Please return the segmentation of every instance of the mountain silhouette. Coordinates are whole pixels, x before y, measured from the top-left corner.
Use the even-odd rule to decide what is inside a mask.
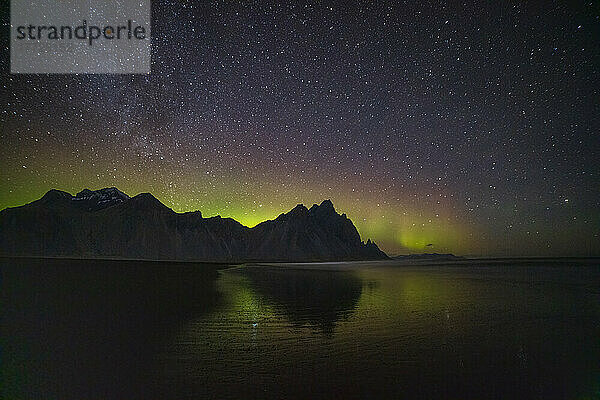
[[[51,190],[38,200],[20,207],[8,208],[0,211],[0,254],[6,256],[21,256],[187,260],[223,262],[258,261],[328,261],[386,259],[386,255],[371,241],[363,242],[351,220],[337,213],[331,201],[327,200],[308,209],[300,204],[287,213],[249,228],[230,218],[213,217],[204,219],[200,211],[181,213],[174,212],[148,192],[131,197],[115,188],[106,188],[94,191],[85,189],[74,196],[64,191]]]

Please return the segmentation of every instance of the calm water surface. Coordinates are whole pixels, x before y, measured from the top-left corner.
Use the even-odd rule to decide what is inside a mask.
[[[441,398],[464,399],[509,398],[600,398],[600,267],[597,261],[474,262],[432,266],[423,265],[355,264],[334,267],[325,265],[316,269],[265,267],[245,267],[224,270],[222,266],[104,261],[44,261],[4,259],[2,265],[1,386],[5,398],[83,399],[288,398]]]

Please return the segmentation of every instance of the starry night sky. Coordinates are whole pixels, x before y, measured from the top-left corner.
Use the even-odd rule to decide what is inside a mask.
[[[131,195],[149,191],[176,211],[201,210],[205,216],[220,214],[252,226],[302,203],[310,205],[328,198],[354,221],[363,239],[372,238],[388,253],[450,252],[466,255],[600,255],[600,77],[600,2],[593,2],[442,2],[319,2],[286,4],[257,1],[168,1],[153,3],[153,62],[151,75],[10,75],[9,70],[9,34],[8,5],[2,4],[2,51],[0,55],[0,209],[36,200],[52,187],[72,192],[114,186]]]

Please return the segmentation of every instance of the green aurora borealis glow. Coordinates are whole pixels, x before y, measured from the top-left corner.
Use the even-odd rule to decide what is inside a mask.
[[[10,75],[7,40],[0,55],[0,209],[34,201],[53,188],[75,193],[85,188],[116,187],[130,195],[148,191],[177,212],[200,210],[206,216],[231,217],[250,227],[303,203],[307,206],[329,199],[354,222],[363,240],[372,239],[389,254],[434,252],[482,256],[600,255],[600,199],[598,81],[599,34],[598,7],[590,4],[520,3],[448,4],[438,8],[418,1],[407,4],[378,2],[349,5],[287,4],[266,5],[261,2],[153,2],[153,32],[170,32],[154,39],[151,75]]]

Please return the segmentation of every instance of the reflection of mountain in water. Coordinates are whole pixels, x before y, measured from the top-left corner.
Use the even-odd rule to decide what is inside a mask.
[[[343,271],[298,270],[277,268],[257,267],[247,267],[242,270],[250,280],[256,291],[274,303],[278,310],[285,314],[293,324],[300,326],[309,325],[321,329],[324,334],[332,334],[336,323],[339,319],[348,317],[355,309],[362,292],[362,281],[351,272]]]

